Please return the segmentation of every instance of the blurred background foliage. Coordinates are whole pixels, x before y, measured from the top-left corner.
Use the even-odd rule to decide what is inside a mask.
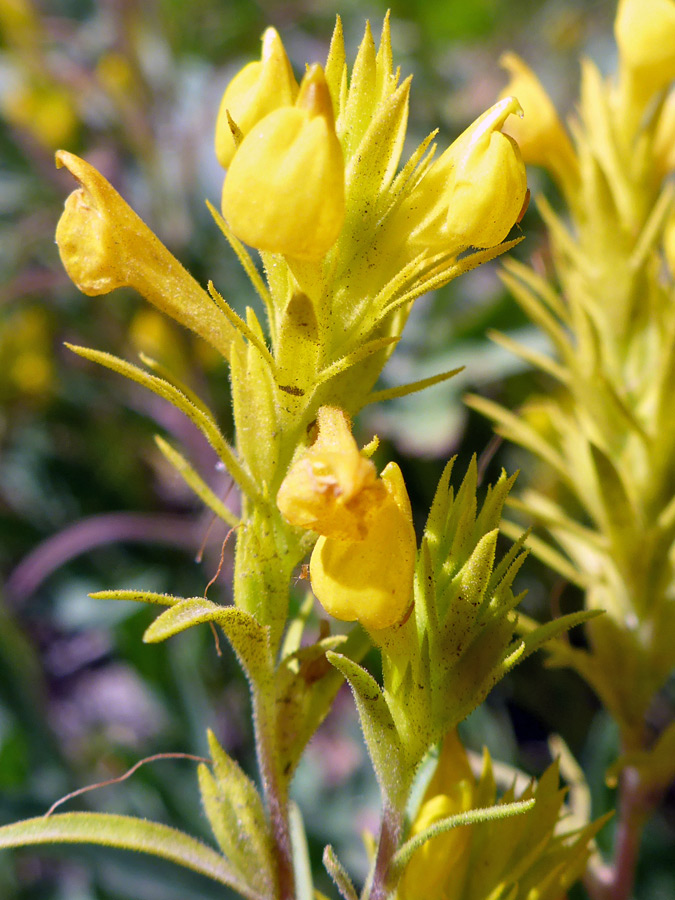
[[[259,36],[269,23],[277,27],[298,73],[307,61],[324,60],[336,12],[343,18],[347,43],[354,53],[367,16],[377,32],[388,4],[379,0],[287,0],[98,0],[0,0],[0,688],[0,824],[43,812],[60,796],[82,785],[119,776],[141,757],[164,751],[204,754],[206,723],[249,772],[253,766],[247,687],[229,651],[219,656],[209,629],[193,629],[168,643],[145,648],[140,638],[152,614],[143,607],[88,599],[87,593],[109,587],[132,587],[199,596],[218,570],[224,529],[203,512],[159,456],[151,437],[156,431],[176,437],[218,492],[228,491],[228,480],[199,434],[171,407],[107,372],[96,370],[63,348],[64,340],[133,357],[141,350],[158,359],[205,396],[228,426],[229,392],[226,368],[209,349],[129,293],[87,299],[72,286],[61,267],[52,235],[72,180],[52,164],[57,146],[79,153],[97,166],[200,281],[210,279],[239,310],[252,302],[249,285],[205,208],[204,197],[218,203],[222,177],[212,149],[212,133],[221,92],[238,67],[259,55]],[[396,458],[402,466],[420,526],[445,460],[457,452],[460,473],[475,452],[488,480],[519,467],[520,452],[493,441],[489,424],[462,407],[462,394],[473,389],[515,408],[548,386],[486,338],[488,328],[499,328],[528,343],[542,342],[501,286],[495,265],[469,274],[421,302],[383,379],[393,385],[464,364],[466,372],[429,392],[366,411],[358,425],[363,440],[376,431],[384,440],[379,461]],[[579,54],[591,54],[606,72],[612,69],[614,0],[393,0],[394,55],[405,74],[413,72],[410,145],[438,125],[445,144],[494,100],[505,80],[497,59],[506,49],[516,49],[536,71],[565,113],[577,92]],[[612,806],[603,771],[617,753],[614,729],[585,685],[571,672],[544,669],[539,656],[516,670],[465,724],[462,735],[474,750],[486,742],[497,759],[539,775],[549,761],[547,734],[560,732],[587,772],[596,816]],[[169,865],[113,851],[77,847],[0,855],[0,895],[7,900],[186,900],[216,897],[216,888]],[[364,873],[365,857],[359,834],[376,826],[377,796],[349,694],[345,691],[309,749],[295,781],[295,797],[303,809],[318,870],[322,846],[330,840],[358,878]],[[71,808],[117,811],[165,821],[208,839],[207,824],[198,806],[194,762],[164,761],[143,767],[128,781],[73,801]],[[675,808],[672,794],[647,831],[636,891],[640,900],[666,900],[675,896]],[[580,605],[574,590],[530,559],[520,580],[527,612],[540,618]],[[548,249],[534,205],[521,223],[526,239],[515,253],[544,267]],[[210,597],[227,602],[232,549],[227,547]],[[532,192],[555,189],[534,173]],[[664,716],[672,709],[675,690],[662,698]],[[331,893],[326,877],[318,873],[316,885]],[[604,847],[611,843],[611,826],[599,838]]]

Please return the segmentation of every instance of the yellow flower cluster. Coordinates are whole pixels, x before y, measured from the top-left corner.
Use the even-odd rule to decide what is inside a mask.
[[[398,124],[390,113],[389,127],[396,126],[401,132],[388,159],[377,160],[374,146],[360,146],[356,138],[365,131],[377,94],[396,96],[398,107],[408,102],[409,80],[396,89],[396,76],[367,70],[370,35],[368,30],[352,78],[360,76],[364,83],[348,93],[339,25],[325,67],[310,65],[298,89],[282,42],[273,28],[264,33],[261,61],[247,64],[225,89],[216,129],[216,154],[228,173],[223,187],[222,212],[235,235],[251,246],[292,257],[319,260],[336,242],[345,218],[345,201],[360,161],[354,151],[366,149],[373,158],[370,171],[357,173],[381,186],[395,174],[405,129],[405,115]],[[513,141],[500,132],[506,117],[521,110],[512,98],[485,113],[430,167],[427,176],[407,196],[389,231],[409,236],[412,245],[459,252],[469,247],[484,248],[498,245],[507,235],[522,208],[526,188],[523,163]]]

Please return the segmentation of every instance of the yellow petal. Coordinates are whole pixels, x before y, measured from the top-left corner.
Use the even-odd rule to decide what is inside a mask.
[[[340,540],[358,541],[365,537],[375,511],[386,497],[385,485],[378,480],[374,464],[362,456],[352,435],[349,419],[343,411],[335,407],[320,407],[318,414],[318,437],[314,443],[289,470],[277,494],[277,505],[286,519],[292,524]]]
[[[240,240],[258,249],[304,259],[318,259],[325,255],[339,235],[344,218],[344,166],[341,148],[335,132],[331,98],[321,67],[313,66],[304,78],[295,106],[277,109],[258,122],[241,143],[228,170],[223,189],[222,209],[231,229]]]
[[[403,207],[401,227],[409,229],[411,243],[457,254],[468,247],[485,248],[495,246],[503,240],[516,222],[522,209],[527,189],[525,166],[518,146],[512,138],[500,132],[508,116],[521,111],[516,99],[508,97],[495,104],[466,129],[432,166]]]
[[[668,85],[675,77],[675,0],[620,0],[615,21],[615,35],[619,51],[622,78],[629,77],[634,85],[634,93],[639,101],[646,102],[655,92]]]
[[[234,77],[225,90],[221,103],[216,124],[215,141],[216,156],[223,167],[227,169],[237,148],[230,124],[228,115],[234,122],[242,135],[246,135],[258,121],[277,108],[292,105],[295,101],[298,91],[298,86],[281,39],[274,28],[268,28],[263,35],[261,60],[244,66]]]
[[[70,277],[83,292],[91,296],[102,294],[124,286],[134,288],[158,308],[201,336],[227,357],[234,334],[233,328],[208,295],[151,231],[102,175],[87,162],[65,151],[58,151],[56,157],[57,167],[65,166],[81,184],[67,199],[64,211],[57,226],[56,239],[62,261]]]
[[[673,88],[665,100],[659,118],[654,139],[654,154],[658,173],[663,176],[670,172],[675,171],[675,88]]]
[[[422,898],[452,898],[462,896],[462,888],[470,857],[469,847],[472,836],[472,826],[461,826],[430,840],[415,853],[405,870],[399,891],[400,900],[418,900]],[[470,810],[473,805],[475,782],[464,749],[454,731],[446,735],[435,772],[425,794],[424,799],[411,828],[411,836],[416,835],[443,818]]]
[[[394,463],[390,463],[381,475],[388,495],[373,515],[367,535],[364,540],[355,542],[323,537],[319,538],[310,560],[310,577],[313,590],[318,600],[329,614],[343,621],[359,621],[367,630],[378,630],[396,625],[404,619],[409,610],[411,601],[416,549],[416,542],[409,502],[400,470]]]
[[[665,255],[667,264],[673,279],[675,279],[675,206],[673,206],[665,226],[663,242]]]
[[[439,160],[439,164],[450,168],[447,191],[449,205],[444,231],[450,243],[455,241],[466,247],[486,248],[499,244],[507,235],[515,223],[522,209],[527,188],[525,167],[517,144],[500,130],[508,116],[521,111],[514,97],[507,97],[497,103],[474,122],[451,146]]]
[[[523,110],[523,117],[512,116],[504,123],[503,132],[511,136],[518,144],[525,163],[549,168],[554,176],[565,183],[577,177],[577,164],[575,154],[569,138],[546,91],[533,71],[514,52],[502,55],[500,62],[509,73],[510,80],[500,97],[515,96]]]

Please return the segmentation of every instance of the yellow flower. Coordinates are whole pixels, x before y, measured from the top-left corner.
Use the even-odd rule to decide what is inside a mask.
[[[396,625],[405,618],[411,605],[416,549],[416,542],[409,500],[400,470],[395,463],[389,463],[380,476],[386,490],[385,499],[371,512],[369,528],[365,538],[359,541],[347,541],[321,536],[314,548],[310,562],[310,575],[312,587],[317,598],[327,612],[336,618],[345,621],[359,621],[367,630],[378,630]]]
[[[673,88],[665,100],[659,118],[654,138],[654,155],[659,175],[664,176],[675,169],[675,88]]]
[[[398,900],[417,900],[421,898],[440,898],[461,897],[470,855],[472,826],[460,826],[430,840],[415,853],[405,869],[397,894]],[[467,811],[473,807],[475,782],[465,751],[454,728],[444,740],[435,772],[426,790],[423,801],[411,828],[410,837],[417,835],[441,819]]]
[[[263,36],[261,60],[247,64],[235,76],[226,88],[221,103],[216,124],[215,143],[216,156],[223,167],[227,169],[237,148],[230,124],[230,118],[244,137],[258,121],[277,108],[292,105],[295,101],[298,91],[298,86],[281,39],[274,28],[267,28]]]
[[[416,542],[409,501],[400,470],[395,464],[389,464],[378,479],[372,463],[362,457],[352,436],[348,417],[336,407],[322,407],[318,414],[318,438],[290,469],[277,495],[277,504],[288,522],[321,534],[310,561],[311,584],[317,598],[328,613],[344,621],[359,620],[367,629],[378,630],[402,621],[410,607],[416,548]]]
[[[437,250],[445,249],[458,253],[469,247],[488,248],[501,243],[515,224],[522,209],[527,189],[525,168],[519,148],[513,139],[501,131],[508,116],[521,113],[516,98],[508,97],[500,101],[475,120],[434,163],[427,175],[409,199],[409,216],[420,219],[412,228],[411,239],[417,243],[423,243]]]
[[[666,261],[672,276],[675,280],[675,205],[671,210],[670,214],[665,226],[663,242]]]
[[[500,61],[511,77],[500,97],[515,96],[523,109],[523,117],[510,117],[503,126],[503,132],[511,136],[518,144],[525,163],[546,167],[564,185],[577,178],[577,162],[571,142],[546,91],[533,71],[515,53],[505,53]]]
[[[103,294],[120,287],[132,287],[157,307],[200,335],[228,358],[234,329],[209,296],[150,230],[119,194],[95,168],[80,158],[65,151],[57,151],[56,167],[65,166],[80,183],[80,187],[68,196],[56,230],[56,240],[63,263],[71,279],[86,294],[92,296]]]
[[[344,218],[344,167],[342,151],[335,131],[332,102],[322,69],[316,64],[310,68],[302,82],[295,106],[284,106],[267,115],[247,134],[233,158],[225,179],[222,198],[223,214],[234,234],[244,242],[258,249],[304,259],[318,259],[325,255],[339,235]]]
[[[646,103],[653,94],[669,84],[675,77],[675,0],[620,0],[615,21],[615,35],[619,51],[622,76],[630,79],[633,86],[633,93],[639,102]]]

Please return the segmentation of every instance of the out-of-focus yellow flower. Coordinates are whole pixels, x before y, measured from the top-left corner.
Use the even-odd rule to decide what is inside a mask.
[[[255,248],[298,258],[318,259],[325,255],[338,237],[344,218],[344,167],[342,151],[335,131],[332,102],[322,69],[317,64],[309,69],[302,82],[295,106],[285,106],[267,115],[247,134],[233,158],[225,179],[222,198],[223,213],[236,237]]]
[[[675,169],[675,88],[673,88],[667,96],[661,111],[654,139],[654,154],[659,174],[664,176]]]
[[[95,296],[125,286],[138,290],[146,299],[209,342],[227,358],[234,332],[233,328],[208,295],[97,170],[82,159],[64,151],[58,151],[56,157],[57,167],[65,166],[80,183],[80,187],[67,198],[64,211],[57,225],[56,238],[62,261],[70,277],[85,294]]]
[[[215,141],[216,156],[223,167],[227,169],[237,148],[230,124],[230,117],[244,137],[258,121],[277,108],[292,105],[295,101],[298,91],[298,86],[283,44],[276,29],[269,27],[263,35],[261,60],[247,64],[234,77],[225,90],[221,103],[216,124]]]
[[[335,407],[320,407],[317,418],[318,436],[314,443],[291,468],[285,478],[277,495],[277,505],[286,519],[292,524],[339,540],[358,541],[366,536],[374,511],[386,497],[386,488],[378,479],[374,464],[361,455],[352,435],[349,419],[343,411]]]
[[[508,97],[501,100],[472,123],[439,158],[409,200],[409,216],[420,219],[413,227],[411,238],[417,243],[423,243],[435,249],[459,252],[469,247],[484,248],[493,247],[503,241],[517,220],[523,206],[527,189],[525,166],[517,143],[501,130],[508,116],[522,112],[515,97]]]
[[[533,71],[515,53],[505,53],[500,61],[511,77],[501,97],[515,96],[523,109],[523,118],[512,116],[504,123],[503,132],[510,135],[518,144],[525,163],[546,167],[562,184],[567,184],[577,176],[577,162],[571,142],[546,91]]]
[[[368,629],[377,630],[394,625],[403,619],[410,606],[416,547],[410,504],[400,470],[395,464],[389,463],[378,480],[373,464],[362,457],[352,436],[349,421],[342,411],[334,407],[321,407],[318,417],[319,434],[314,444],[290,469],[277,495],[277,504],[288,521],[321,534],[310,561],[310,576],[314,593],[328,613],[344,621],[358,620]]]
[[[72,141],[79,127],[78,114],[71,94],[63,87],[55,83],[40,83],[28,79],[25,83],[6,93],[2,98],[2,110],[5,116],[13,125],[30,133],[42,146],[51,151]]]
[[[421,898],[440,898],[461,897],[470,855],[469,851],[473,826],[460,826],[430,840],[415,853],[406,868],[398,889],[397,900],[417,900]],[[456,730],[452,730],[444,739],[436,770],[426,790],[423,801],[411,828],[410,837],[417,835],[441,819],[467,811],[473,807],[475,781],[464,749],[459,740]]]
[[[615,35],[619,51],[622,78],[628,77],[633,84],[632,93],[639,102],[645,103],[657,91],[668,85],[675,77],[675,0],[620,0],[615,21]]]
[[[663,241],[666,260],[667,264],[674,279],[675,279],[675,206],[671,211],[665,227]]]

